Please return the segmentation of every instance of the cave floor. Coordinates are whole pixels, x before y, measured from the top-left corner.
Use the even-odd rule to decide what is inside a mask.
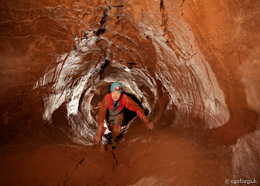
[[[150,132],[141,124],[131,125],[128,131],[123,137],[114,151],[106,150],[98,147],[88,146],[77,146],[69,144],[55,144],[33,145],[35,144],[6,145],[0,149],[0,165],[1,169],[0,180],[0,185],[64,185],[133,185],[137,186],[146,185],[225,185],[225,180],[231,178],[231,163],[230,152],[222,145],[211,143],[203,142],[189,138],[173,132],[166,128],[156,128]]]

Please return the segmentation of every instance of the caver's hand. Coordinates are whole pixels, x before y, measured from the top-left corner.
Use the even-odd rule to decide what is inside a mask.
[[[153,130],[154,126],[153,122],[150,122],[148,118],[145,116],[143,116],[142,121],[146,124],[147,128],[151,130],[152,128]]]
[[[147,124],[147,128],[150,130],[152,130],[154,127],[154,123],[150,122]]]
[[[102,125],[98,125],[98,126],[95,137],[94,138],[96,146],[97,144],[98,146],[101,142],[102,138],[105,128],[103,127],[103,123]]]

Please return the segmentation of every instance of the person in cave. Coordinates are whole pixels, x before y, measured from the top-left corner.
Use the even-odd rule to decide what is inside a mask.
[[[132,111],[135,111],[140,118],[146,125],[148,129],[152,129],[154,128],[154,124],[145,116],[144,111],[141,107],[128,96],[124,94],[122,84],[118,82],[113,82],[110,88],[110,93],[105,96],[102,101],[98,115],[98,125],[95,137],[95,144],[98,145],[101,143],[102,137],[105,131],[104,122],[108,110],[108,123],[109,123],[108,127],[112,133],[112,138],[111,143],[114,150],[116,146],[118,141],[118,136],[120,135],[121,131],[121,127],[123,120],[124,116],[123,112],[123,108],[126,108]]]

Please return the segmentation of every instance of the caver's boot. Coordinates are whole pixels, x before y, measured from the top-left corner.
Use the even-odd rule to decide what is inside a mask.
[[[112,149],[115,149],[117,145],[118,142],[112,139],[111,144],[112,142]]]
[[[106,150],[107,150],[111,151],[115,149],[117,145],[117,142],[112,139],[111,142],[106,145]]]

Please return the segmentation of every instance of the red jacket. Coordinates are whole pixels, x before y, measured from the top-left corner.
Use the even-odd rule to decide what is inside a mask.
[[[122,98],[119,101],[120,103],[119,107],[115,110],[121,111],[124,107],[132,111],[135,111],[142,121],[146,123],[150,121],[148,119],[144,114],[144,113],[143,109],[140,108],[138,104],[133,101],[130,97],[124,94],[120,97]],[[111,95],[111,93],[109,93],[103,98],[98,115],[98,125],[103,125],[106,115],[107,109],[112,110],[113,110],[114,106],[113,105],[113,101]]]

